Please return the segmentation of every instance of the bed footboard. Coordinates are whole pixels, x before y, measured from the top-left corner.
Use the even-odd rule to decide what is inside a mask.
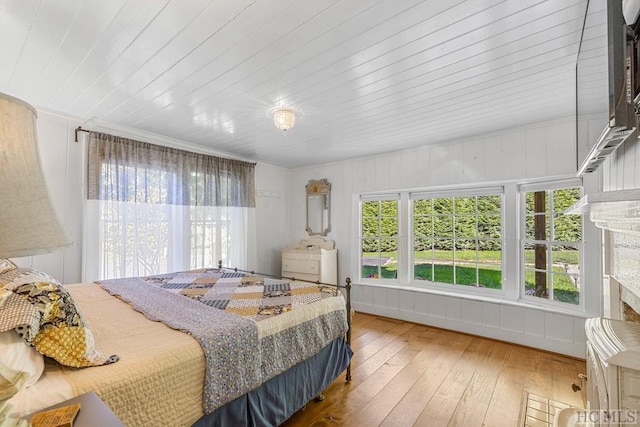
[[[287,279],[302,282],[312,283],[326,287],[334,288],[336,297],[343,288],[345,292],[346,314],[347,323],[348,327],[346,333],[346,342],[351,347],[352,310],[351,303],[351,279],[347,277],[344,285],[338,284],[330,284],[317,281],[310,281],[294,278],[296,277],[283,277],[260,273],[253,271],[244,270],[237,268],[224,267],[222,260],[218,260],[218,268],[222,270],[223,269],[229,270],[237,273],[238,272],[278,279]],[[347,382],[351,382],[351,363],[349,362],[346,369],[346,374],[345,378]]]

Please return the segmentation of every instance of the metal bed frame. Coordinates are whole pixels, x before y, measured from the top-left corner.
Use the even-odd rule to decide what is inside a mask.
[[[346,306],[347,322],[348,328],[346,334],[346,341],[349,346],[351,346],[352,309],[351,306],[351,280],[348,276],[345,280],[345,285],[324,283],[319,281],[312,281],[297,279],[294,277],[280,276],[276,276],[268,274],[258,273],[254,271],[245,270],[237,268],[225,267],[222,260],[218,260],[218,268],[228,270],[256,275],[277,279],[285,279],[302,282],[311,283],[325,287],[335,288],[334,295],[336,296],[341,293],[340,289],[345,289],[346,295]],[[346,374],[345,378],[347,383],[351,381],[351,363],[349,363],[346,370]]]

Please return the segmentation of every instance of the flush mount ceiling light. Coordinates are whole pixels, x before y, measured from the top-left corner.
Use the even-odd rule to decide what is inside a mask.
[[[285,108],[280,108],[273,111],[273,121],[275,126],[286,134],[288,130],[292,129],[295,124],[296,115],[294,110]]]

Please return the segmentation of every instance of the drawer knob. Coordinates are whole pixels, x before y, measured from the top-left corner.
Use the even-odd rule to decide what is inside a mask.
[[[584,374],[578,374],[578,378],[580,381],[580,385],[574,383],[573,382],[571,386],[573,391],[576,392],[581,391],[584,386],[584,384],[587,380],[587,376]]]

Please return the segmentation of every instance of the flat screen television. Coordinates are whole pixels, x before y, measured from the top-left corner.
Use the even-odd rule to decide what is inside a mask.
[[[578,158],[583,160],[578,168],[578,175],[595,171],[602,162],[623,143],[630,138],[637,138],[637,122],[635,106],[639,93],[637,73],[637,40],[633,28],[624,21],[622,0],[588,0],[576,68],[576,114]]]

